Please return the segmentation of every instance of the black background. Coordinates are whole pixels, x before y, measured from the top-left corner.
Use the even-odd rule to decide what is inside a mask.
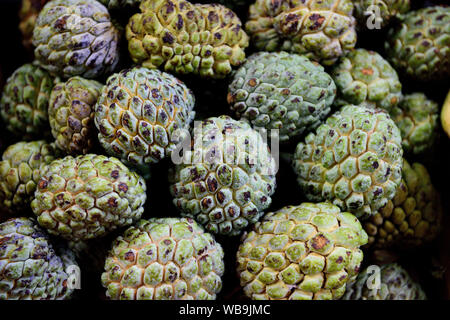
[[[431,277],[432,263],[433,258],[450,267],[449,261],[444,261],[449,255],[442,250],[450,250],[448,245],[449,237],[445,239],[444,235],[449,234],[450,230],[447,226],[447,232],[429,246],[420,250],[395,252],[395,258],[421,283],[430,299],[448,299],[450,283]],[[32,60],[32,55],[21,46],[21,35],[18,28],[18,13],[20,0],[0,0],[0,29],[1,37],[0,64],[4,82],[15,69],[23,64]],[[421,157],[407,159],[411,163],[417,161],[425,164],[431,175],[434,184],[440,192],[444,201],[446,224],[448,227],[449,188],[450,179],[449,160],[450,140],[441,129],[440,136],[435,146],[431,152]],[[202,80],[195,77],[180,77],[194,91],[197,101],[196,106],[199,118],[230,113],[226,104],[226,92],[228,81]],[[169,161],[164,161],[152,166],[152,176],[147,185],[149,191],[144,218],[170,216],[178,216],[177,212],[171,202],[171,198],[168,190],[167,171],[170,165]],[[226,272],[223,278],[223,289],[217,299],[244,299],[235,272],[235,256],[239,243],[239,236],[234,238],[217,236],[217,241],[221,243],[225,250]],[[273,197],[273,202],[269,210],[273,211],[287,205],[296,205],[304,200],[289,164],[282,160],[277,180],[278,187]],[[401,77],[404,93],[421,91],[441,105],[449,88],[449,79],[435,83],[423,83],[413,82]],[[79,299],[104,299],[104,291],[100,283],[100,273],[83,269],[83,288],[74,298]],[[377,51],[383,55],[384,31],[372,32],[368,33],[359,33],[357,46]],[[16,141],[0,125],[0,151]],[[414,1],[413,7],[417,8],[434,3],[447,4],[448,0],[424,1]],[[292,153],[298,140],[283,146],[281,151]],[[112,14],[126,22],[128,13],[116,12]],[[367,252],[364,264],[370,263],[373,259],[373,252]],[[107,237],[108,242],[122,231],[118,231]],[[125,59],[122,65],[126,66],[130,62]],[[240,16],[245,19],[245,12],[241,11]],[[252,53],[250,48],[247,53]]]

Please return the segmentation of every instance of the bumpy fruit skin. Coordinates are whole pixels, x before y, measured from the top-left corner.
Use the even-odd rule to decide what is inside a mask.
[[[443,212],[440,195],[433,185],[426,167],[418,163],[410,164],[404,159],[402,174],[402,181],[397,190],[395,197],[391,200],[372,217],[362,224],[369,236],[368,246],[372,246],[375,248],[388,248],[392,247],[403,248],[417,248],[434,240],[439,234],[441,227]]]
[[[161,219],[140,220],[135,227],[131,227],[113,242],[111,250],[105,264],[105,271],[102,275],[102,284],[107,290],[106,294],[108,298],[116,300],[214,300],[222,287],[221,277],[224,272],[224,255],[221,245],[216,242],[211,234],[204,232],[203,228],[192,219],[179,218],[159,218]]]
[[[354,0],[355,12],[355,16],[357,19],[360,26],[367,27],[367,23],[378,25],[382,28],[386,27],[396,16],[407,13],[410,8],[410,0]],[[376,8],[374,12],[373,8]]]
[[[35,56],[41,66],[52,74],[66,78],[74,76],[80,76],[86,78],[95,78],[113,71],[118,62],[119,54],[119,49],[118,45],[120,33],[112,23],[107,9],[96,0],[54,0],[45,5],[38,17],[33,33],[33,44],[35,48]]]
[[[25,142],[19,142],[8,147],[3,154],[0,164],[0,205],[11,214],[27,211],[34,196],[35,191],[43,169],[59,155],[54,146],[42,140],[41,141]]]
[[[70,156],[56,160],[49,164],[43,172],[35,194],[35,198],[30,205],[37,218],[37,222],[51,233],[72,241],[86,240],[102,236],[119,227],[128,226],[140,219],[146,198],[146,187],[144,179],[137,174],[131,171],[116,158],[90,154],[74,157]]]
[[[303,56],[281,52],[276,53],[258,52],[249,57],[247,61],[234,74],[228,92],[228,102],[238,118],[247,118],[253,126],[269,129],[279,129],[280,141],[287,141],[291,137],[300,135],[306,130],[315,129],[329,113],[336,93],[336,86],[330,76],[325,72],[323,67]]]
[[[108,154],[116,156],[132,164],[139,165],[150,163],[155,163],[170,155],[178,143],[183,140],[186,132],[180,132],[188,129],[195,115],[193,110],[195,99],[192,92],[179,80],[170,74],[156,70],[151,70],[141,67],[122,71],[109,77],[106,85],[103,89],[95,109],[95,124],[99,131],[98,138],[101,144]]]
[[[367,283],[374,279],[369,278],[373,273],[375,271],[368,272],[368,269],[363,270],[358,276],[356,281],[352,283],[349,283],[347,290],[343,299],[346,300],[425,300],[426,296],[419,284],[413,281],[413,280],[405,269],[396,263],[382,265],[380,268],[380,289],[370,289],[367,287]]]
[[[257,131],[253,130],[247,122],[234,120],[226,116],[205,119],[200,126],[195,126],[193,134],[192,151],[184,150],[183,159],[170,171],[169,180],[172,184],[170,190],[173,197],[173,202],[183,215],[194,218],[210,232],[224,234],[232,236],[237,235],[249,224],[256,223],[271,203],[271,195],[275,192],[276,183],[275,176],[277,167],[271,155],[267,145]]]
[[[72,77],[65,82],[56,85],[53,89],[50,97],[48,113],[51,130],[53,136],[57,147],[69,154],[85,154],[89,152],[93,145],[95,128],[93,119],[94,117],[94,107],[104,85],[94,80],[89,80],[78,77]]]
[[[36,224],[34,220],[27,218],[15,218],[0,224],[0,300],[60,300],[69,299],[73,291],[68,288],[69,275],[65,269],[71,265],[76,265],[76,263],[56,254],[52,246],[49,242],[48,235]]]
[[[19,18],[20,22],[19,24],[19,28],[22,34],[22,43],[26,49],[32,49],[33,46],[32,43],[33,30],[39,13],[46,3],[51,0],[22,0],[21,7],[19,13]]]
[[[250,7],[249,18],[245,25],[247,33],[250,35],[252,44],[260,51],[277,51],[282,50],[305,55],[309,58],[319,62],[324,65],[331,65],[336,62],[338,58],[354,48],[357,38],[355,27],[357,22],[352,15],[354,7],[351,0],[329,0],[325,1],[317,0],[258,0]]]
[[[125,8],[130,7],[136,7],[144,0],[97,0],[100,2],[108,8],[108,9],[113,10]]]
[[[413,93],[404,97],[398,108],[395,108],[391,113],[392,118],[400,130],[402,138],[402,145],[405,152],[416,154],[422,154],[432,147],[437,134],[438,120],[438,113],[439,111],[437,103],[430,100],[422,93]]]
[[[0,103],[0,114],[6,126],[6,129],[16,135],[26,140],[45,135],[48,125],[48,105],[51,92],[55,82],[48,72],[41,68],[36,63],[26,64],[17,69],[7,80]]]
[[[367,236],[357,218],[349,213],[340,211],[339,207],[328,203],[304,203],[298,206],[289,206],[275,212],[267,213],[261,222],[257,223],[252,231],[244,235],[237,254],[237,270],[246,295],[255,300],[323,300],[338,299],[344,294],[347,282],[356,278],[363,258],[363,254],[359,247],[367,242]]]
[[[385,45],[388,58],[396,69],[404,73],[415,80],[427,81],[432,80],[447,79],[450,75],[450,7],[444,7],[436,6],[421,9],[416,11],[412,11],[405,16],[403,21],[398,27],[393,28],[389,31]]]
[[[293,167],[298,177],[298,182],[309,201],[317,201],[328,200],[339,206],[342,210],[346,210],[363,219],[375,214],[377,210],[385,206],[389,200],[393,198],[401,181],[402,159],[403,153],[400,132],[387,113],[380,109],[371,109],[348,105],[328,118],[325,123],[318,127],[315,133],[311,133],[305,138],[305,142],[300,142],[297,146],[294,156]]]
[[[375,52],[363,49],[356,49],[343,58],[333,69],[331,73],[338,89],[338,98],[336,101],[336,105],[344,105],[348,104],[361,105],[370,108],[381,108],[390,111],[397,106],[402,97],[402,86],[396,71],[392,67],[382,56]]]
[[[224,6],[216,4],[195,4],[182,0],[146,0],[140,5],[141,13],[132,16],[126,28],[126,37],[129,42],[128,48],[133,61],[150,69],[161,67],[166,71],[184,74],[198,74],[203,77],[222,78],[229,74],[234,66],[238,66],[245,61],[245,54],[244,50],[248,45],[248,37],[241,27],[241,22],[234,12]]]
[[[441,123],[442,127],[446,133],[449,138],[450,138],[450,89],[449,91],[442,107],[441,112]]]

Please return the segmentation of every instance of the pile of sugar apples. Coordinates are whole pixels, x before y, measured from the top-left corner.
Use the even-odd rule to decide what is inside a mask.
[[[447,188],[450,126],[450,95],[445,102],[450,80],[450,8],[442,1],[378,0],[217,0],[209,1],[165,0],[21,0],[17,24],[22,59],[0,60],[4,72],[0,106],[0,299],[82,299],[87,296],[117,300],[200,299],[309,300],[313,299],[384,300],[441,298],[433,288],[444,286],[444,256],[440,254],[448,218],[445,214]],[[79,289],[75,284],[86,274],[96,283]]]

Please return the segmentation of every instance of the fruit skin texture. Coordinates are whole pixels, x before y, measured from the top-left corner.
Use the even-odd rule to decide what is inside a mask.
[[[297,180],[309,201],[320,201],[327,200],[363,219],[373,215],[393,197],[401,181],[402,159],[403,153],[400,132],[387,113],[380,109],[371,109],[348,105],[328,118],[325,123],[318,127],[315,133],[311,133],[305,138],[305,142],[300,142],[297,146],[294,156],[293,167],[298,177]]]
[[[397,73],[387,61],[382,56],[375,52],[363,49],[356,49],[340,60],[340,62],[333,68],[331,75],[338,89],[338,98],[335,103],[342,106],[348,104],[361,105],[370,108],[379,108],[391,111],[400,101],[402,97],[402,86],[399,80]]]
[[[67,257],[57,255],[49,241],[48,235],[39,227],[33,219],[27,218],[15,218],[0,224],[0,300],[62,300],[69,299],[73,291],[68,288],[69,275],[66,272],[66,268],[71,265],[76,265],[76,262],[68,260]]]
[[[275,190],[276,184],[275,175],[277,170],[275,160],[271,155],[267,145],[257,131],[253,130],[247,122],[234,120],[226,116],[205,119],[201,125],[194,128],[193,137],[193,149],[188,151],[184,150],[184,157],[169,173],[170,190],[173,197],[173,202],[180,211],[182,215],[194,218],[210,232],[223,234],[232,236],[237,235],[249,224],[256,223],[271,203],[271,196]]]
[[[323,65],[333,65],[339,57],[346,54],[355,47],[357,37],[355,28],[356,20],[352,15],[354,7],[351,0],[329,0],[325,1],[313,0],[257,0],[249,9],[249,18],[245,26],[247,33],[251,36],[251,41],[258,51],[277,51],[282,50],[305,55],[309,58],[319,62]]]
[[[78,77],[73,77],[68,79],[65,83],[60,83],[53,88],[50,98],[49,107],[49,121],[52,133],[57,147],[69,154],[86,154],[93,147],[95,127],[93,119],[94,117],[94,107],[104,85],[94,80],[89,80]]]
[[[0,113],[7,130],[20,137],[25,140],[29,140],[38,136],[44,136],[43,132],[47,132],[48,122],[48,105],[51,92],[56,80],[51,77],[50,74],[33,62],[32,64],[26,64],[18,68],[7,80],[0,103]]]
[[[19,24],[19,28],[22,34],[22,42],[25,48],[29,50],[33,48],[32,42],[33,30],[39,13],[46,3],[51,0],[22,0],[21,7],[19,13],[19,18],[20,22]]]
[[[102,236],[119,227],[127,226],[139,220],[144,210],[143,208],[146,198],[146,187],[144,179],[137,174],[131,171],[116,158],[90,154],[75,157],[70,156],[53,161],[44,171],[38,185],[31,207],[40,225],[44,227],[52,234],[72,241],[86,240]]]
[[[446,133],[449,138],[450,136],[450,89],[445,100],[443,106],[441,110],[441,123],[442,127]]]
[[[237,271],[240,277],[240,281],[246,295],[255,300],[318,300],[325,300],[338,299],[344,294],[347,282],[356,278],[363,258],[363,252],[358,248],[367,242],[367,236],[357,218],[349,213],[340,211],[339,207],[325,203],[303,203],[298,206],[287,206],[275,212],[267,213],[262,220],[256,224],[251,232],[244,234],[242,242],[237,253]]]
[[[101,277],[103,286],[107,289],[106,296],[113,300],[214,300],[222,287],[221,277],[224,272],[223,248],[216,242],[211,234],[204,232],[203,228],[192,219],[180,218],[154,218],[147,220],[141,220],[134,226],[125,231],[124,235],[117,238],[113,243],[105,264],[105,271]]]
[[[0,206],[11,214],[15,214],[28,211],[36,189],[39,180],[44,167],[54,160],[59,154],[53,144],[49,144],[43,140],[30,142],[19,142],[8,147],[3,154],[0,164]]]
[[[108,154],[116,156],[134,165],[140,165],[157,162],[171,154],[178,142],[182,141],[186,132],[178,132],[187,130],[195,115],[193,109],[195,102],[194,94],[179,80],[170,74],[156,70],[151,70],[141,67],[122,71],[109,77],[105,86],[95,107],[95,124],[99,132],[98,137],[100,143]]]
[[[421,163],[414,163],[411,165],[404,159],[402,174],[402,181],[397,190],[395,197],[391,200],[373,216],[362,224],[369,237],[368,245],[377,248],[389,248],[393,247],[402,248],[417,248],[434,240],[439,234],[441,227],[443,214],[443,210],[439,193],[433,186],[427,169]]]
[[[128,46],[131,57],[135,63],[151,69],[160,67],[166,71],[184,74],[197,74],[203,77],[218,78],[223,78],[231,72],[233,67],[242,64],[245,60],[245,54],[244,50],[248,45],[248,37],[241,27],[241,22],[234,12],[224,6],[216,4],[194,4],[181,0],[148,0],[141,3],[140,8],[142,12],[132,16],[126,28],[126,37],[129,42]]]
[[[430,100],[422,93],[413,93],[404,97],[399,106],[391,112],[391,116],[394,121],[400,130],[402,138],[402,145],[405,152],[415,154],[422,154],[431,148],[437,135],[438,119],[438,113],[439,111],[437,103]]]
[[[41,66],[52,74],[67,78],[74,76],[81,76],[85,78],[95,78],[113,71],[118,63],[119,53],[118,43],[120,34],[111,21],[107,9],[96,0],[54,0],[45,5],[38,16],[33,33],[33,44],[35,48],[35,56]]]
[[[385,46],[388,58],[396,69],[404,73],[415,80],[426,81],[444,79],[450,77],[450,7],[444,7],[436,6],[409,12],[399,27],[390,29]]]
[[[349,284],[343,300],[426,300],[426,296],[419,284],[413,280],[405,269],[396,263],[382,265],[380,268],[380,289],[376,290],[374,294],[372,293],[374,289],[367,289],[367,282],[372,280],[368,278],[374,273],[365,269],[359,274],[356,281]]]
[[[355,12],[355,16],[361,26],[367,26],[367,21],[375,24],[379,23],[380,27],[383,28],[387,26],[396,16],[407,13],[410,8],[410,0],[354,0]],[[374,12],[371,8],[371,6],[378,7],[379,11]],[[375,21],[371,18],[375,12]],[[367,11],[371,13],[368,15],[364,14]]]
[[[291,137],[301,135],[304,131],[316,128],[329,113],[336,93],[336,86],[330,76],[325,72],[323,67],[303,56],[281,52],[276,53],[260,52],[250,56],[234,75],[228,91],[228,102],[238,118],[248,118],[253,126],[269,129],[279,129],[280,141],[287,141]]]

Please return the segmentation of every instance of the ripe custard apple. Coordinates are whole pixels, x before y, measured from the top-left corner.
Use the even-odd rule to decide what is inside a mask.
[[[7,79],[0,102],[0,114],[7,130],[23,139],[28,140],[41,136],[45,136],[48,126],[48,105],[51,91],[56,81],[50,74],[33,62],[32,64],[26,64],[20,67]]]
[[[37,225],[35,221],[29,218],[15,218],[0,224],[0,300],[64,300],[70,298],[72,291],[69,287],[70,275],[67,271],[68,266],[76,266],[76,262],[70,259],[70,256],[61,256],[56,253],[49,241],[48,235]]]
[[[94,109],[103,86],[102,84],[94,80],[89,80],[78,77],[72,77],[65,82],[57,84],[53,89],[50,97],[49,108],[49,120],[52,134],[56,141],[56,146],[68,154],[87,154],[91,149],[95,140]]]
[[[420,154],[425,152],[431,148],[434,143],[437,134],[439,110],[438,104],[430,100],[422,93],[413,93],[404,97],[399,106],[391,112],[391,116],[394,121],[400,130],[402,138],[402,145],[405,152],[416,154]]]
[[[396,71],[391,66],[382,56],[375,52],[364,49],[356,49],[340,60],[340,61],[332,70],[331,75],[338,89],[338,94],[337,105],[344,105],[348,104],[361,105],[371,108],[380,108],[389,111],[393,108],[398,105],[402,97],[402,86]]]
[[[30,142],[19,142],[8,147],[3,154],[0,164],[0,206],[11,214],[15,214],[28,211],[36,189],[39,180],[44,167],[54,160],[59,154],[53,144],[49,144],[43,140]]]
[[[287,206],[275,212],[267,213],[262,220],[255,225],[252,231],[244,235],[242,242],[237,253],[237,269],[245,294],[252,299],[257,300],[325,300],[338,299],[344,294],[347,282],[356,278],[363,258],[363,252],[358,248],[367,242],[367,236],[357,218],[349,213],[340,211],[339,207],[329,203],[303,203],[298,206]]]
[[[418,163],[410,164],[404,159],[402,174],[402,181],[397,190],[395,197],[391,200],[373,216],[369,220],[363,222],[363,226],[369,237],[368,246],[372,246],[375,248],[387,248],[391,247],[410,248],[415,248],[433,241],[439,234],[441,227],[443,212],[440,196],[438,192],[433,185],[426,167]]]
[[[169,173],[170,189],[175,206],[180,210],[182,215],[194,218],[210,232],[233,236],[239,234],[247,225],[257,222],[271,203],[271,197],[275,190],[276,184],[275,175],[277,170],[275,161],[271,154],[267,145],[258,131],[252,129],[247,122],[234,120],[226,116],[207,118],[194,128],[192,146],[192,150],[183,150],[183,157]]]
[[[377,210],[385,206],[394,196],[401,181],[402,159],[403,151],[401,145],[401,138],[399,130],[387,113],[380,109],[371,109],[348,105],[328,118],[326,122],[317,128],[315,133],[310,133],[303,142],[298,143],[294,156],[293,167],[302,190],[310,201],[320,201],[327,200],[363,219],[375,214]]]
[[[19,18],[20,22],[19,24],[19,28],[22,34],[22,43],[26,49],[32,49],[33,47],[32,42],[33,30],[39,13],[46,3],[51,0],[22,0],[20,9],[19,14]]]
[[[86,78],[95,78],[114,71],[119,59],[119,49],[118,45],[120,33],[111,21],[108,11],[102,4],[95,0],[52,0],[44,6],[37,19],[33,34],[34,53],[41,66],[52,74],[67,78],[74,76],[80,76]]]
[[[46,228],[51,234],[56,235],[68,240],[78,241],[100,237],[117,228],[130,225],[139,220],[144,210],[143,207],[146,200],[146,187],[144,179],[134,172],[130,170],[116,158],[99,155],[89,154],[76,157],[69,156],[51,162],[42,173],[31,207],[40,225]]]
[[[193,109],[195,102],[194,94],[187,88],[185,84],[170,74],[156,70],[151,70],[141,67],[122,71],[109,77],[103,89],[95,109],[95,124],[99,132],[98,137],[100,143],[108,154],[118,157],[134,165],[140,165],[157,162],[170,155],[177,145],[183,138],[185,133],[181,132],[187,130],[195,115]]]
[[[354,8],[352,0],[329,0],[325,1],[319,0],[257,0],[250,7],[248,20],[245,26],[247,32],[251,38],[251,42],[258,51],[277,51],[282,50],[305,55],[309,58],[319,62],[324,65],[333,65],[339,57],[346,54],[355,47],[357,36],[355,27],[357,22],[352,15]]]
[[[441,124],[443,129],[446,133],[449,138],[450,138],[450,90],[449,90],[446,98],[442,107],[440,117],[441,115]]]
[[[369,282],[375,280],[375,278],[370,278],[373,274],[374,271],[364,270],[359,274],[356,281],[349,284],[343,300],[426,300],[426,296],[419,284],[413,280],[405,269],[396,263],[392,263],[380,266],[379,269],[380,289],[369,289],[368,286]]]
[[[355,15],[361,27],[369,27],[370,30],[372,25],[375,29],[379,28],[383,28],[387,26],[396,16],[407,13],[410,9],[410,0],[354,0],[355,11]]]
[[[253,126],[269,129],[279,129],[280,141],[286,141],[291,137],[301,135],[304,131],[316,128],[328,114],[336,93],[336,87],[331,77],[325,72],[323,67],[303,56],[284,52],[259,52],[250,56],[246,62],[234,73],[228,92],[228,102],[238,118],[247,118]]]
[[[107,289],[106,296],[113,300],[214,300],[222,287],[221,277],[224,272],[224,253],[220,244],[216,242],[211,234],[204,232],[203,228],[192,219],[180,218],[155,218],[148,220],[140,220],[136,226],[131,227],[115,240],[105,263],[105,271],[101,277],[103,286]]]
[[[424,81],[447,79],[450,77],[450,7],[446,7],[434,6],[412,11],[405,15],[402,23],[397,27],[391,29],[388,34],[385,46],[388,58],[396,69],[404,73],[412,79]]]
[[[160,67],[166,71],[182,74],[197,74],[203,77],[216,78],[223,78],[231,72],[233,67],[238,66],[245,61],[245,54],[244,50],[248,45],[248,37],[241,27],[241,22],[234,12],[224,6],[216,4],[195,4],[182,0],[144,0],[140,6],[142,12],[132,16],[126,28],[126,36],[131,57],[134,62],[151,69]]]

